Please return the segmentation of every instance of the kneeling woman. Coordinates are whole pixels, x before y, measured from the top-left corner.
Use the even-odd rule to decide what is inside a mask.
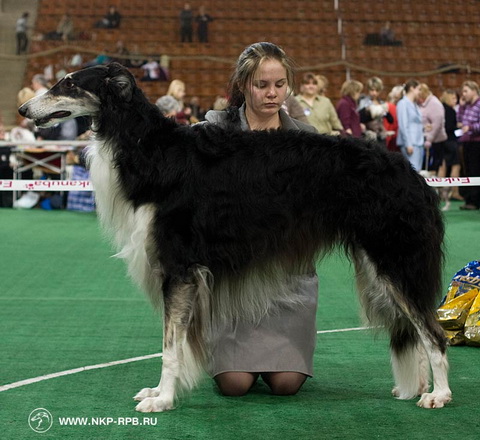
[[[275,395],[294,395],[313,372],[313,356],[316,338],[316,315],[318,291],[318,280],[313,266],[307,274],[291,274],[288,282],[301,300],[294,305],[277,302],[272,312],[256,323],[242,321],[221,324],[215,331],[212,350],[211,372],[222,394],[230,396],[239,396],[247,393],[260,375]],[[208,123],[245,130],[266,130],[270,129],[316,131],[313,127],[293,119],[281,108],[288,95],[288,90],[293,90],[293,68],[283,50],[271,43],[261,42],[247,47],[239,58],[229,84],[229,107],[224,111],[209,111],[206,116]]]

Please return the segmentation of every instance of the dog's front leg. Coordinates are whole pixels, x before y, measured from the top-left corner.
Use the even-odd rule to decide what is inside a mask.
[[[177,383],[179,374],[179,368],[182,357],[182,353],[179,350],[177,335],[183,332],[175,324],[165,316],[163,354],[163,359],[160,383],[156,388],[144,388],[133,398],[141,402],[137,405],[136,410],[142,412],[160,412],[173,409]]]
[[[196,339],[193,346],[188,335],[191,326],[198,322],[199,316],[193,317],[198,309],[200,286],[204,278],[198,269],[192,269],[187,276],[168,280],[164,286],[164,324],[163,361],[161,379],[159,385],[155,388],[144,388],[133,399],[142,401],[135,408],[141,412],[159,412],[172,409],[174,405],[174,400],[180,387],[188,389],[193,387],[201,372],[202,360],[200,347],[202,342],[201,337]]]

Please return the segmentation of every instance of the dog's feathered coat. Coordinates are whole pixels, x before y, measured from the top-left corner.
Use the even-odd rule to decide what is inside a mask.
[[[296,301],[287,287],[289,274],[300,273],[336,245],[342,246],[354,262],[360,298],[367,316],[373,324],[386,327],[391,336],[392,363],[396,384],[394,395],[402,399],[422,395],[418,405],[425,407],[441,407],[451,399],[447,376],[446,345],[442,330],[435,321],[434,310],[441,286],[442,244],[444,229],[436,195],[400,154],[390,153],[375,145],[352,139],[345,139],[293,131],[249,132],[222,129],[213,125],[181,126],[161,115],[156,107],[148,102],[127,70],[116,63],[83,70],[68,75],[44,95],[33,99],[19,109],[22,114],[43,125],[82,115],[91,115],[97,142],[88,155],[101,221],[112,233],[120,255],[127,260],[130,273],[149,294],[153,302],[164,306],[164,347],[162,376],[158,387],[141,391],[136,397],[139,411],[160,411],[172,408],[178,387],[192,387],[207,356],[206,337],[212,320],[242,318],[254,320],[269,312],[271,301],[280,298]],[[429,363],[433,372],[434,390],[428,393]]]

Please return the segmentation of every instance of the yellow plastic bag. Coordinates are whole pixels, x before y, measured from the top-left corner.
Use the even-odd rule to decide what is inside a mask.
[[[444,330],[445,335],[448,341],[449,345],[453,346],[464,345],[465,345],[465,338],[463,330]]]
[[[459,292],[458,285],[452,285],[447,293],[442,305],[438,308],[437,313],[439,323],[440,323],[445,330],[461,330],[464,326],[471,307],[475,299],[478,295],[478,289],[474,288],[466,291],[465,293]]]
[[[475,299],[471,307],[465,322],[465,326],[464,333],[466,339],[467,344],[480,345],[480,294],[478,294]]]

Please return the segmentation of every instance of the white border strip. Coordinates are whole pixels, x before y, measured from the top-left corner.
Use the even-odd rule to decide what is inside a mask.
[[[20,179],[16,180],[0,180],[0,191],[93,191],[93,187],[90,181],[86,180],[23,180]]]
[[[87,371],[111,367],[113,366],[162,357],[162,352],[153,354],[104,363],[95,365],[91,365],[44,375],[11,383],[6,385],[0,386],[0,392],[1,392],[36,383],[43,381],[60,377],[79,373]],[[372,327],[358,327],[354,328],[350,328],[326,330],[317,331],[317,334],[338,333],[343,332],[358,331],[370,329]]]
[[[0,180],[0,191],[95,191],[90,181],[86,180],[19,180]],[[432,178],[425,178],[427,185],[434,187],[471,186],[480,186],[480,177],[469,177],[447,178],[432,177]]]
[[[425,178],[426,182],[429,186],[436,187],[441,187],[462,186],[480,186],[480,177],[451,177],[447,178],[433,177],[428,177],[430,178]]]

